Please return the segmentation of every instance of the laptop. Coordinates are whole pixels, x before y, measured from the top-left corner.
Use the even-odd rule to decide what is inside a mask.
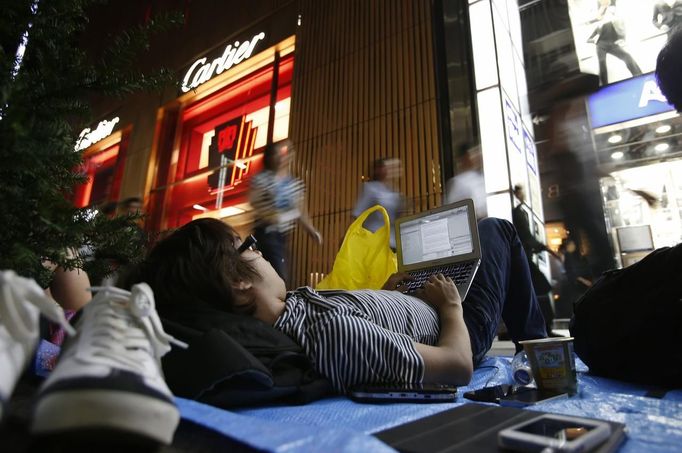
[[[415,279],[408,283],[408,293],[420,290],[431,275],[440,273],[453,279],[463,300],[465,299],[481,260],[481,254],[476,215],[473,200],[467,199],[416,214],[399,218],[395,222],[398,271],[407,273]]]

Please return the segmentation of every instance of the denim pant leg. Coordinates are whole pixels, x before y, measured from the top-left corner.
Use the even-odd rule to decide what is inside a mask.
[[[468,294],[463,304],[464,320],[468,328],[471,342],[474,364],[479,363],[490,348],[496,335],[500,319],[504,320],[512,340],[516,343],[520,340],[547,337],[545,322],[533,290],[527,259],[515,229],[511,223],[505,220],[493,218],[488,218],[479,222],[479,232],[482,251],[481,263]]]
[[[607,57],[607,52],[604,47],[597,44],[597,56],[599,64],[599,72],[600,84],[603,86],[608,84],[608,72],[606,59]]]
[[[625,49],[618,45],[615,44],[609,48],[608,52],[623,61],[630,72],[633,76],[637,76],[642,74],[641,70],[639,66],[635,60]]]
[[[266,232],[263,227],[257,227],[254,231],[254,236],[257,241],[257,246],[265,259],[269,262],[280,277],[286,282],[288,281],[287,236],[279,231]]]

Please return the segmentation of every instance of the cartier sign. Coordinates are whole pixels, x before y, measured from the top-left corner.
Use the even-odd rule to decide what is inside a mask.
[[[79,135],[75,148],[76,152],[87,148],[93,144],[105,138],[111,134],[115,126],[119,121],[119,117],[116,117],[111,120],[104,120],[100,122],[94,130],[87,128],[83,129]]]
[[[252,55],[257,43],[265,38],[265,33],[261,32],[249,39],[242,42],[236,41],[226,46],[221,56],[220,56],[209,62],[205,56],[197,60],[190,66],[182,81],[181,90],[185,93],[195,88],[232,67],[247,59]]]

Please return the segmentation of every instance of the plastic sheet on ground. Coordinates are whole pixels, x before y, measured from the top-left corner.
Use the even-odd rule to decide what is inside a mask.
[[[358,452],[379,453],[391,452],[395,451],[374,437],[342,428],[313,429],[309,426],[296,424],[289,424],[283,425],[277,422],[272,422],[219,409],[179,397],[176,401],[183,418],[210,429],[230,438],[241,442],[257,450],[283,453],[325,451],[330,451],[354,453]]]
[[[240,409],[232,411],[221,410],[187,400],[177,399],[183,417],[261,450],[280,452],[332,451],[351,452],[357,451],[378,452],[393,451],[370,434],[456,407],[467,402],[462,396],[466,391],[504,383],[511,383],[510,357],[487,358],[477,369],[470,384],[459,388],[456,402],[445,404],[360,404],[343,397],[331,397],[302,406],[282,406]],[[657,389],[590,375],[584,364],[578,360],[579,392],[573,397],[537,404],[534,408],[541,411],[605,419],[625,423],[627,427],[627,439],[619,448],[619,453],[650,452],[682,452],[682,390],[669,391],[662,399],[644,396]]]

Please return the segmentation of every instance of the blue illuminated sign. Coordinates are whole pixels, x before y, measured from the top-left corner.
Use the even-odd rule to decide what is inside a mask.
[[[657,84],[654,73],[650,73],[607,86],[588,97],[588,103],[592,128],[596,128],[661,113],[676,110],[666,100]]]

